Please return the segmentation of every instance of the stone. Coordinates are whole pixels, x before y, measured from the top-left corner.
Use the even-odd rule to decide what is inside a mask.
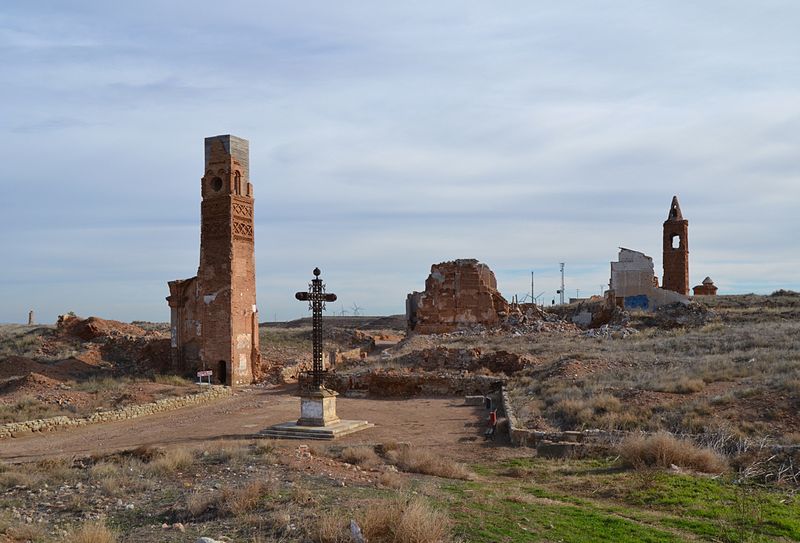
[[[406,307],[407,322],[410,331],[422,334],[434,334],[450,332],[476,325],[491,327],[500,325],[509,310],[509,304],[498,291],[495,275],[488,266],[474,259],[461,259],[433,265],[425,284],[425,292],[413,292],[407,296]]]
[[[256,303],[254,242],[254,207],[253,188],[249,178],[249,142],[229,134],[205,138],[205,172],[201,180],[201,228],[200,263],[197,276],[188,279],[170,281],[168,302],[171,310],[171,362],[173,370],[182,373],[203,369],[212,371],[218,383],[229,385],[250,384],[260,369],[258,314]]]
[[[325,426],[336,423],[340,420],[336,414],[336,392],[325,388],[301,392],[301,415],[297,422],[297,426]]]
[[[689,260],[688,237],[688,221],[683,217],[677,197],[673,196],[668,218],[663,225],[663,274],[662,289],[673,291],[685,296],[689,296]]]

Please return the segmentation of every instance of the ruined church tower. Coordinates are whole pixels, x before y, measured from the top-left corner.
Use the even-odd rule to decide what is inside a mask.
[[[688,220],[684,219],[676,196],[673,196],[668,218],[663,225],[663,281],[662,288],[689,296],[689,261],[688,238]]]
[[[201,231],[200,262],[196,278],[169,282],[170,295],[167,299],[172,310],[172,364],[176,371],[212,370],[216,382],[233,385],[253,382],[253,372],[260,362],[257,309],[256,304],[253,214],[254,205],[253,188],[249,180],[249,141],[229,135],[205,138],[205,172],[201,180]]]

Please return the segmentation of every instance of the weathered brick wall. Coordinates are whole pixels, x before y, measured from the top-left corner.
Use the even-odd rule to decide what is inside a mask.
[[[662,288],[685,295],[689,295],[689,259],[688,236],[688,220],[683,218],[677,198],[674,196],[668,218],[663,225],[663,275]],[[673,247],[673,238],[678,239],[678,247]]]
[[[171,295],[169,301],[172,308],[173,348],[176,369],[212,369],[218,382],[237,385],[252,382],[260,360],[258,341],[258,314],[256,306],[254,240],[254,209],[253,188],[249,180],[249,145],[247,141],[230,135],[205,138],[205,173],[201,180],[201,239],[200,262],[197,277],[187,280],[195,282],[194,288],[181,288],[180,282],[170,282]]]
[[[461,259],[433,265],[423,293],[410,293],[407,304],[409,327],[412,331],[424,334],[449,332],[474,324],[489,326],[497,326],[508,311],[508,303],[497,290],[496,278],[488,266],[473,259]]]

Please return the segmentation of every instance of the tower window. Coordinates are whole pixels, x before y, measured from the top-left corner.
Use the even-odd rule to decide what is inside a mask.
[[[211,188],[216,192],[220,191],[222,189],[223,183],[222,179],[219,177],[215,177],[211,180],[210,184]]]
[[[675,234],[674,234],[671,239],[671,245],[673,249],[677,249],[681,248],[681,239],[679,235]]]

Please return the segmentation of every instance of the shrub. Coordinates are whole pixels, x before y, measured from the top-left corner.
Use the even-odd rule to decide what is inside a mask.
[[[213,494],[207,494],[193,493],[188,496],[186,502],[186,511],[192,518],[207,517],[215,517],[218,513],[222,515],[242,516],[258,508],[264,496],[274,493],[275,489],[272,482],[260,480],[254,480],[243,486],[237,487],[228,486]]]
[[[380,462],[380,460],[373,447],[367,446],[357,446],[344,448],[340,455],[341,460],[349,464],[363,466],[369,468],[377,466]]]
[[[185,469],[191,466],[194,461],[193,455],[186,448],[177,447],[165,451],[162,455],[157,457],[147,465],[147,471],[153,474],[164,475]]]
[[[167,385],[183,387],[194,386],[194,382],[181,376],[170,374],[155,374],[152,378],[153,382],[160,384]]]
[[[98,521],[86,523],[69,533],[64,540],[67,543],[117,543],[117,534]]]
[[[711,449],[699,447],[687,440],[679,439],[666,432],[660,432],[650,436],[635,436],[625,439],[618,447],[618,452],[626,465],[636,468],[647,467],[669,468],[672,464],[705,473],[721,473],[727,469],[727,462],[723,457]]]
[[[381,474],[378,479],[378,483],[382,486],[393,489],[399,489],[405,486],[406,482],[402,475],[392,471],[388,471]]]
[[[315,543],[349,543],[351,540],[348,528],[349,522],[344,521],[346,518],[341,513],[333,512],[324,512],[316,522],[312,538]]]
[[[420,498],[407,501],[400,499],[375,501],[360,516],[362,531],[367,540],[374,543],[430,543],[450,541],[449,528],[449,518],[443,513],[433,508]]]
[[[455,479],[460,479],[467,480],[471,479],[472,475],[464,465],[446,459],[428,450],[420,450],[409,447],[405,447],[390,451],[386,454],[387,458],[399,468],[404,471]]]

